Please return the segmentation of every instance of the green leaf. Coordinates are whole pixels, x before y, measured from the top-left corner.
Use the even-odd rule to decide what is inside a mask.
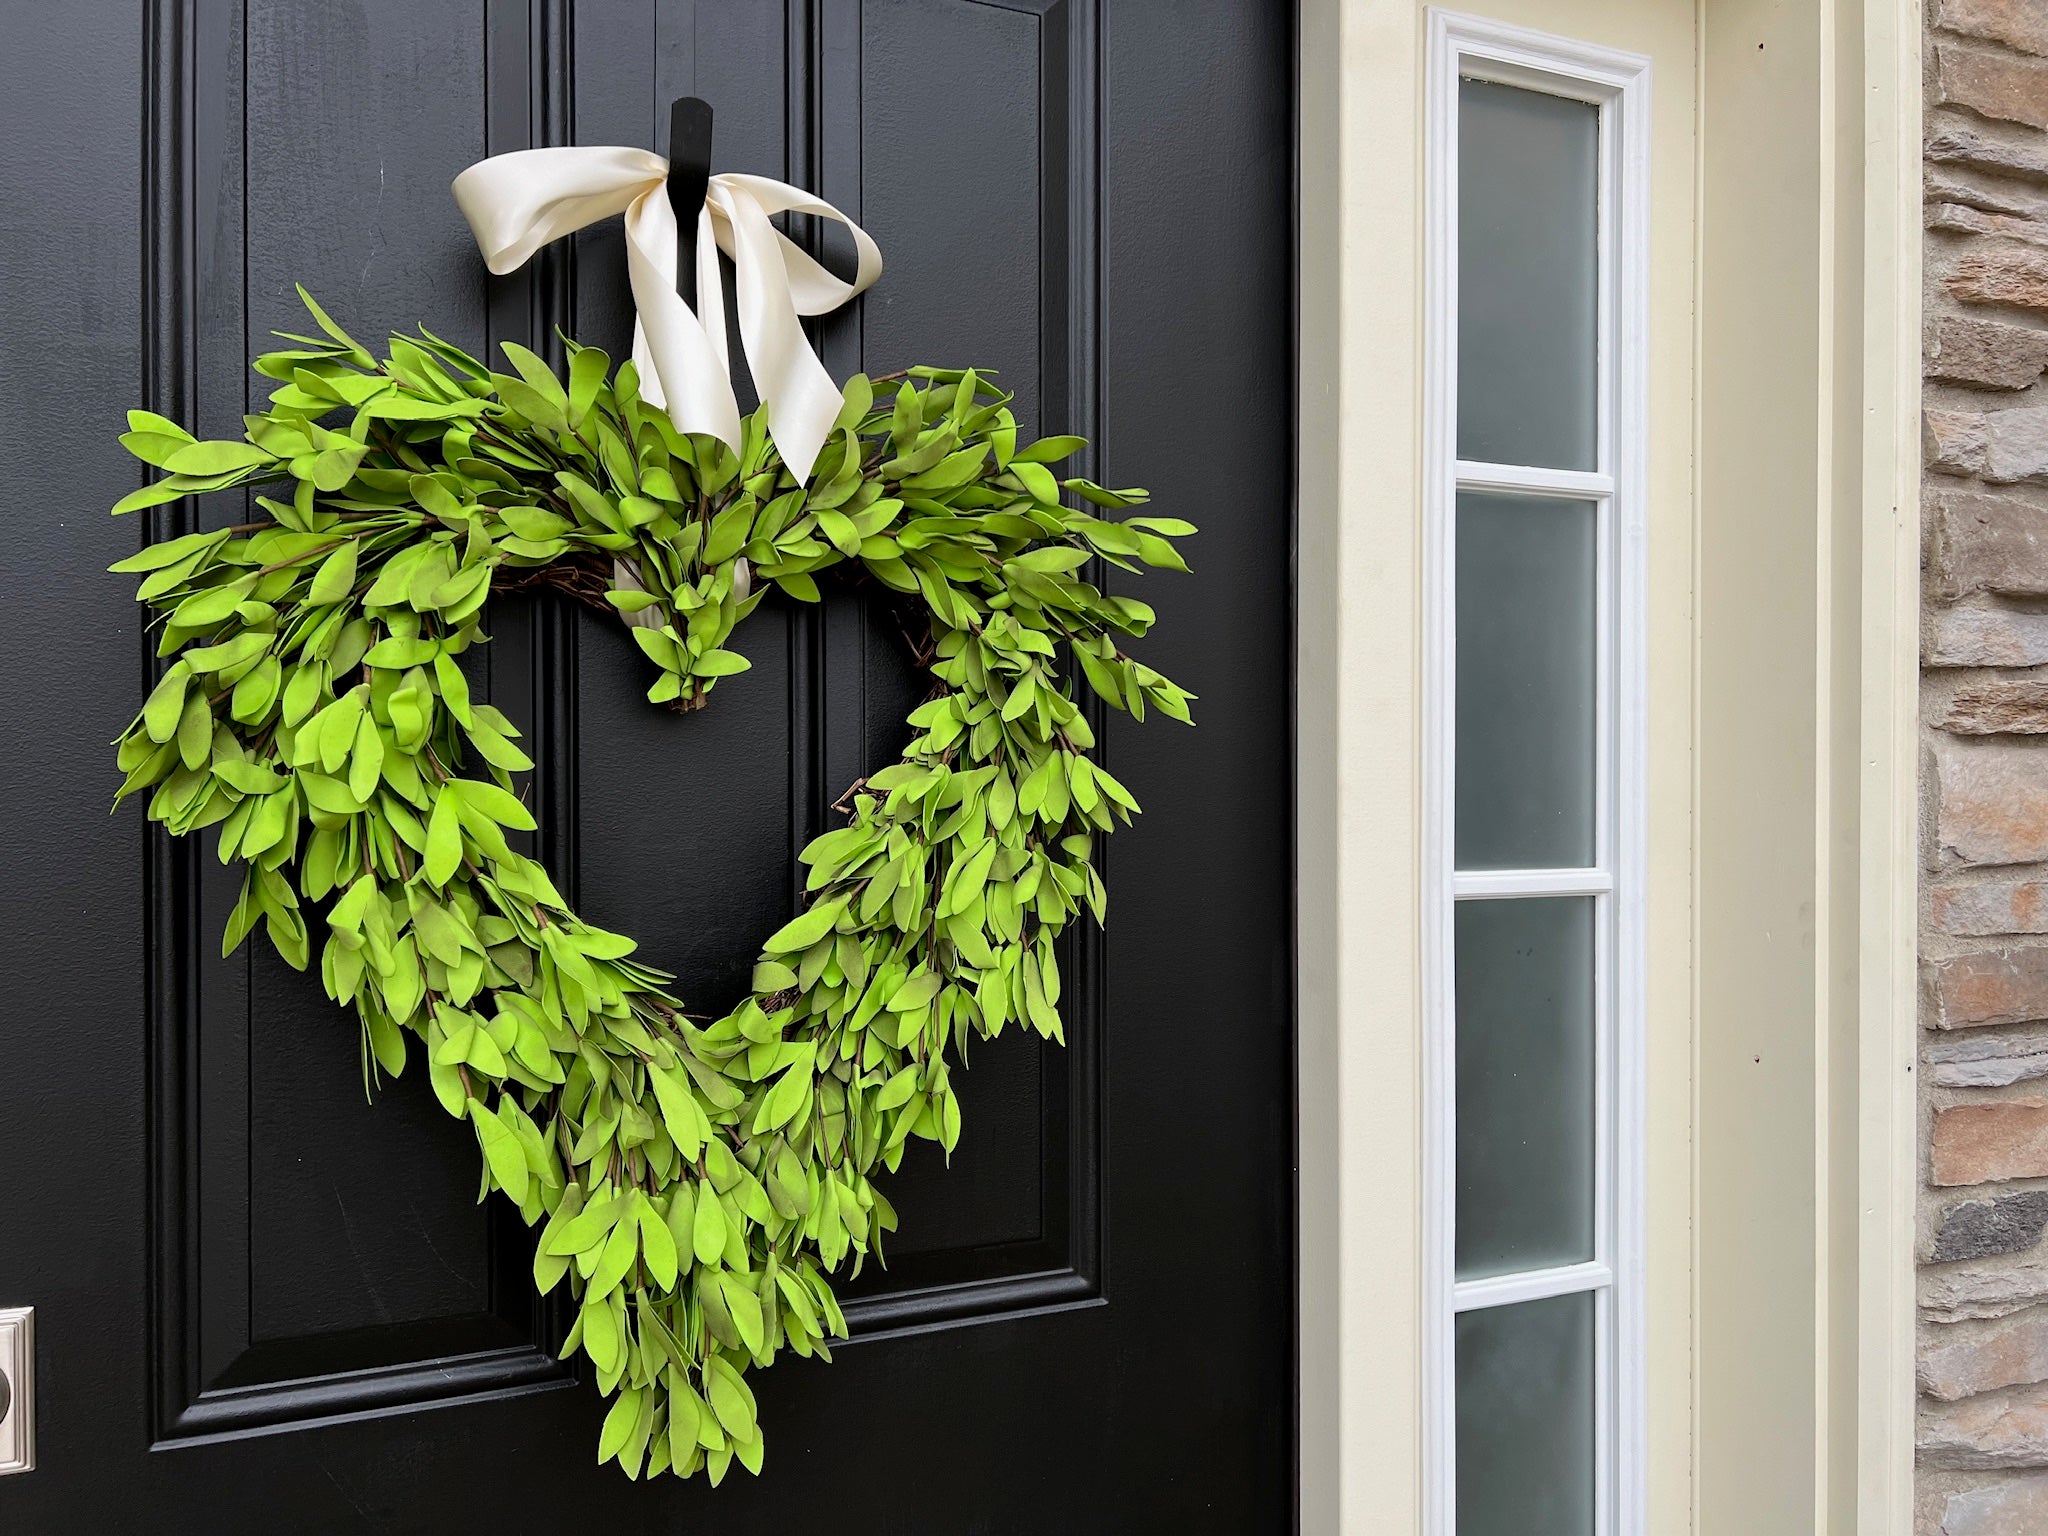
[[[676,672],[682,669],[683,659],[679,654],[676,642],[669,634],[659,630],[636,626],[629,631],[635,641],[652,661],[667,671]]]
[[[536,1245],[533,1270],[536,1289],[542,1295],[547,1295],[566,1273],[570,1263],[570,1256],[553,1252],[551,1241],[582,1210],[582,1192],[580,1186],[572,1182],[564,1191],[560,1202],[546,1224]]]
[[[642,591],[618,589],[606,591],[606,599],[622,613],[629,615],[659,606],[662,600],[658,594]]]
[[[531,813],[517,797],[495,784],[484,780],[464,779],[459,781],[463,801],[500,825],[523,831],[536,830],[537,823]],[[450,788],[458,781],[450,781]]]
[[[480,401],[445,402],[425,399],[395,390],[369,398],[358,407],[359,417],[407,421],[439,421],[480,414],[483,408]]]
[[[350,761],[348,781],[350,792],[356,799],[367,804],[375,792],[380,778],[385,755],[383,740],[373,717],[366,711],[360,720]]]
[[[839,552],[849,556],[858,555],[861,543],[861,535],[851,519],[837,510],[821,509],[816,514],[819,529]]]
[[[943,1094],[940,1106],[940,1130],[938,1139],[944,1151],[950,1155],[957,1145],[961,1129],[961,1114],[957,1097],[949,1090]]]
[[[580,1313],[582,1346],[586,1354],[601,1371],[610,1373],[620,1369],[623,1346],[617,1317],[606,1300],[586,1295]]]
[[[823,1332],[816,1310],[802,1283],[796,1275],[786,1268],[778,1267],[774,1277],[787,1311],[794,1314],[806,1333],[814,1337],[822,1336]]]
[[[254,576],[247,576],[200,591],[178,604],[171,622],[181,627],[195,630],[209,628],[227,619],[252,592],[256,584]]]
[[[111,510],[116,515],[178,499],[188,493],[208,491],[239,482],[245,471],[231,471],[220,475],[197,475],[175,474],[131,493],[117,502]]]
[[[753,1438],[755,1423],[755,1406],[752,1395],[737,1370],[721,1356],[713,1355],[705,1361],[704,1373],[707,1397],[720,1425],[735,1439],[748,1440]],[[756,1316],[758,1326],[758,1302]]]
[[[848,379],[843,390],[842,406],[834,425],[834,432],[844,429],[857,429],[873,407],[874,393],[871,382],[866,375],[857,373]]]
[[[449,1114],[459,1117],[465,1114],[466,1095],[456,1068],[433,1061],[429,1058],[429,1081],[438,1101]]]
[[[227,670],[254,659],[267,649],[273,636],[257,631],[247,631],[217,645],[191,648],[184,653],[184,662],[195,672],[209,673]]]
[[[531,541],[555,540],[575,526],[572,522],[554,513],[533,507],[509,506],[496,509],[497,514],[517,537]]]
[[[183,713],[185,693],[192,669],[182,660],[172,664],[150,695],[142,710],[142,721],[146,734],[152,742],[165,743],[173,739]]]
[[[530,350],[516,343],[503,342],[500,348],[526,383],[555,409],[566,413],[568,401],[560,380],[546,362]]]
[[[821,601],[821,593],[814,579],[808,574],[797,572],[779,575],[774,578],[777,585],[800,601],[815,603]]]
[[[455,719],[466,728],[474,728],[475,720],[470,698],[469,684],[457,661],[444,650],[433,658],[434,675],[444,702]]]
[[[515,1137],[497,1117],[485,1109],[480,1099],[470,1098],[467,1108],[491,1173],[499,1185],[516,1202],[523,1202],[527,1191],[529,1171],[525,1157]]]
[[[246,794],[268,794],[282,787],[288,780],[267,764],[238,760],[224,760],[213,762],[211,771],[223,782],[239,792]]]
[[[927,1007],[943,987],[945,978],[942,973],[935,970],[927,970],[907,979],[888,1000],[887,1007],[890,1011],[904,1013],[917,1011]]]
[[[307,601],[315,605],[326,605],[340,602],[352,592],[356,576],[358,546],[354,540],[349,540],[327,558],[318,569],[309,587]]]
[[[365,349],[337,325],[302,285],[295,284],[297,295],[322,330],[342,346],[348,349],[356,366],[367,369],[372,366],[373,360]]]
[[[698,1185],[692,1232],[692,1249],[698,1262],[703,1265],[716,1264],[724,1250],[727,1226],[719,1199],[707,1183]]]
[[[616,1222],[624,1212],[624,1201],[614,1198],[599,1199],[584,1208],[543,1243],[544,1251],[565,1256],[583,1253],[607,1240]]]
[[[806,1068],[787,1070],[764,1098],[751,1125],[752,1133],[757,1136],[777,1130],[795,1120],[812,1089],[812,1071]]]
[[[272,455],[251,443],[222,440],[190,443],[168,458],[165,467],[180,475],[213,476],[275,462]]]
[[[643,1195],[637,1195],[635,1212],[638,1224],[642,1256],[650,1280],[663,1292],[674,1290],[679,1274],[679,1256],[673,1237],[650,1201]]]
[[[318,491],[330,493],[337,492],[348,486],[367,451],[361,444],[347,447],[324,450],[314,457],[311,474],[312,482]]]
[[[193,435],[175,421],[155,413],[138,409],[130,409],[125,413],[130,432],[167,436],[179,439],[187,443],[194,441]]]
[[[1019,458],[1011,464],[1010,471],[1037,503],[1056,508],[1060,503],[1060,488],[1054,476],[1040,464]]]
[[[425,869],[428,878],[437,885],[445,885],[462,863],[463,854],[458,801],[460,793],[454,780],[443,784],[436,798],[428,824]]]
[[[738,553],[745,544],[755,524],[755,508],[750,498],[741,498],[719,513],[712,521],[702,555],[705,566],[722,565]]]
[[[1120,685],[1120,673],[1080,644],[1076,643],[1071,647],[1091,687],[1108,702],[1120,708],[1128,707]]]
[[[283,688],[283,713],[285,725],[296,726],[303,722],[316,706],[324,683],[322,666],[316,662],[297,666]]]
[[[379,1010],[366,1008],[360,1010],[364,1019],[373,1055],[381,1068],[392,1077],[401,1077],[406,1058],[406,1047],[403,1032]]]
[[[1107,489],[1088,480],[1075,478],[1062,482],[1066,489],[1075,491],[1088,501],[1097,505],[1115,509],[1128,507],[1139,503],[1146,499],[1145,492],[1133,489],[1119,491]]]
[[[686,1464],[689,1451],[696,1446],[700,1432],[699,1417],[702,1401],[684,1384],[673,1385],[669,1397],[670,1427],[669,1432],[672,1460],[679,1469]]]
[[[351,690],[321,712],[302,737],[295,761],[304,766],[310,766],[305,748],[309,738],[317,748],[318,766],[329,775],[336,774],[353,750],[363,709],[363,698],[357,690]]]
[[[566,398],[557,382],[552,395],[537,389],[519,379],[493,374],[492,378],[500,400],[513,411],[537,428],[559,431],[566,428]]]
[[[772,994],[797,985],[797,975],[794,970],[778,962],[764,960],[756,964],[752,974],[751,985],[753,991],[760,994]]]
[[[587,1298],[602,1298],[621,1283],[638,1256],[639,1227],[635,1221],[627,1220],[620,1222],[614,1227],[589,1281]]]
[[[1028,671],[1018,678],[1001,710],[1001,718],[1006,723],[1016,720],[1029,710],[1036,696],[1036,671]]]
[[[667,1223],[679,1255],[679,1268],[687,1265],[694,1254],[694,1228],[695,1216],[694,1185],[686,1177],[675,1182],[670,1195]]]
[[[1012,463],[1041,464],[1056,462],[1070,456],[1086,446],[1086,440],[1077,436],[1061,435],[1042,438],[1013,455]]]
[[[229,536],[224,532],[191,534],[151,544],[138,553],[108,567],[110,572],[127,573],[154,571],[172,565],[222,543]]]
[[[767,940],[762,947],[764,953],[787,953],[805,948],[832,930],[847,904],[847,898],[842,897],[817,904],[785,925]]]
[[[432,662],[441,652],[440,642],[425,638],[388,637],[371,646],[362,659],[364,664],[373,668],[387,670],[402,670]]]
[[[931,468],[904,480],[904,486],[917,490],[949,490],[966,484],[977,476],[988,454],[987,444],[978,444],[948,455]]]
[[[180,758],[187,769],[199,769],[207,764],[210,753],[214,722],[211,710],[203,693],[195,690],[189,693],[176,732]]]
[[[644,1393],[642,1389],[623,1388],[607,1414],[602,1426],[596,1459],[601,1464],[614,1458],[624,1449],[639,1421]]]
[[[720,677],[738,674],[751,669],[751,661],[737,653],[721,649],[711,649],[693,660],[689,669],[694,676]]]
[[[567,403],[568,424],[573,428],[581,426],[609,372],[610,363],[606,353],[594,347],[582,347],[570,358]]]
[[[741,1277],[728,1272],[720,1275],[719,1282],[723,1297],[734,1324],[748,1350],[756,1354],[761,1352],[765,1342],[764,1318],[759,1299]],[[748,1408],[749,1431],[736,1430],[728,1422],[725,1427],[744,1439],[750,1432],[752,1415],[750,1402]],[[721,1413],[721,1424],[727,1421]]]
[[[669,1069],[650,1065],[646,1070],[665,1128],[685,1160],[695,1161],[703,1145],[703,1121],[688,1090]]]
[[[348,816],[360,813],[365,807],[349,790],[346,783],[308,769],[301,769],[297,777],[308,803],[313,809],[339,816]]]
[[[916,1089],[919,1069],[913,1064],[904,1066],[894,1073],[876,1094],[871,1103],[877,1111],[888,1112],[907,1102]]]

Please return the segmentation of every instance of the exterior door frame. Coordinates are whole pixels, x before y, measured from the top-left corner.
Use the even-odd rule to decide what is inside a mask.
[[[1649,1359],[1678,1408],[1654,1422],[1652,1530],[1802,1530],[1908,1536],[1912,1528],[1919,290],[1920,7],[1916,0],[1697,0],[1691,769],[1689,1169],[1652,1192],[1686,1191],[1677,1249],[1653,1245],[1650,1265],[1685,1263],[1683,1319],[1653,1320]],[[1412,0],[1302,0],[1299,16],[1299,438],[1297,544],[1297,737],[1300,1530],[1410,1533],[1422,1530],[1423,1016],[1420,920],[1425,47],[1429,12]]]

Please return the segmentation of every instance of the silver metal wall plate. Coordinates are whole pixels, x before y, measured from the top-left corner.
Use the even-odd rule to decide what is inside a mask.
[[[0,1476],[32,1470],[35,1463],[33,1404],[34,1341],[32,1308],[0,1308]]]

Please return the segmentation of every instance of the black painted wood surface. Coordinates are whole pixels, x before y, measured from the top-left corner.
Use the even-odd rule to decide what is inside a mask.
[[[1290,715],[1292,18],[1269,0],[360,0],[97,0],[14,9],[0,56],[0,184],[11,208],[0,248],[0,462],[15,493],[0,556],[0,672],[15,797],[0,821],[0,1302],[38,1307],[38,1470],[0,1482],[0,1533],[524,1532],[554,1529],[992,1533],[1288,1530],[1294,1521]],[[1193,575],[1134,583],[1162,618],[1142,654],[1199,694],[1197,729],[1110,717],[1103,751],[1147,811],[1107,847],[1111,926],[1069,944],[1067,1051],[1012,1037],[973,1051],[962,1089],[967,1131],[949,1169],[922,1143],[889,1188],[904,1221],[889,1264],[848,1289],[855,1336],[830,1367],[788,1358],[755,1378],[770,1442],[764,1478],[638,1486],[593,1463],[599,1400],[551,1357],[560,1321],[531,1297],[526,1236],[512,1213],[475,1205],[476,1148],[411,1073],[365,1104],[353,1022],[260,945],[217,958],[233,884],[200,841],[177,846],[105,807],[118,781],[106,743],[140,703],[153,665],[116,558],[231,506],[104,514],[141,476],[114,440],[130,404],[234,436],[269,329],[298,327],[295,279],[362,335],[420,322],[477,351],[513,339],[549,353],[557,326],[623,356],[631,319],[617,222],[583,233],[504,280],[487,278],[447,187],[478,156],[541,143],[663,143],[670,101],[691,93],[717,108],[716,164],[813,186],[876,236],[888,266],[880,285],[816,331],[835,375],[929,362],[997,369],[1027,426],[1093,438],[1082,473],[1154,489],[1160,511],[1197,521]],[[741,991],[758,942],[796,909],[796,850],[853,778],[897,752],[916,686],[889,625],[849,598],[765,607],[737,637],[755,669],[683,720],[645,704],[642,662],[620,627],[552,603],[497,605],[482,683],[534,738],[541,853],[592,920],[635,934],[697,1009],[720,1010]]]

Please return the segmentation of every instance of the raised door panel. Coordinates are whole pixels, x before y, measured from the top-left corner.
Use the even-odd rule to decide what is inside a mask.
[[[1024,428],[1092,429],[1092,81],[1075,28],[1084,6],[900,0],[889,4],[523,5],[423,7],[381,0],[351,10],[215,0],[193,6],[176,88],[191,109],[189,336],[162,359],[166,398],[192,400],[203,431],[229,436],[256,387],[246,362],[278,330],[304,329],[295,281],[365,338],[422,323],[479,354],[508,338],[550,351],[558,327],[624,356],[632,323],[616,223],[582,233],[505,280],[487,279],[446,186],[480,155],[542,142],[659,144],[673,95],[705,93],[718,111],[715,165],[813,184],[871,230],[892,262],[881,289],[815,329],[834,374],[971,362],[1013,389]],[[259,941],[223,961],[216,941],[239,885],[201,849],[154,841],[155,949],[157,1438],[171,1442],[568,1382],[549,1349],[559,1327],[529,1290],[527,1233],[496,1201],[478,1206],[475,1145],[411,1073],[371,1089],[354,1020]],[[476,683],[531,732],[540,851],[591,920],[635,935],[651,961],[675,972],[687,1007],[714,1014],[741,996],[757,946],[801,901],[795,852],[836,820],[831,802],[902,748],[905,715],[923,695],[900,613],[871,590],[837,590],[816,607],[773,599],[737,637],[754,666],[688,718],[646,704],[647,668],[616,622],[544,599],[495,603]],[[1097,1294],[1100,944],[1077,937],[1068,944],[1070,1049],[1015,1036],[974,1048],[960,1089],[970,1131],[950,1161],[919,1143],[888,1187],[904,1221],[899,1243],[847,1289],[857,1333],[1089,1301]],[[198,515],[224,523],[249,513],[210,505]]]
[[[165,1441],[250,1430],[484,1389],[568,1379],[534,1344],[547,1333],[523,1273],[517,1221],[478,1203],[473,1140],[410,1079],[368,1092],[355,1021],[259,941],[222,960],[217,943],[239,881],[199,846],[174,846],[152,839],[155,1111],[156,1437]],[[275,331],[307,328],[293,285],[301,282],[352,328],[370,338],[423,321],[462,346],[483,350],[491,334],[488,286],[446,187],[450,171],[486,153],[504,48],[484,49],[475,13],[379,0],[344,8],[217,0],[180,13],[187,40],[157,88],[187,116],[166,125],[191,154],[181,195],[191,224],[151,274],[156,302],[173,319],[154,359],[162,396],[210,436],[239,435],[239,414],[269,386],[246,367]],[[204,504],[195,515],[217,524],[252,516],[248,502]],[[155,514],[156,532],[173,532],[195,509],[177,506]],[[499,10],[493,28],[524,43]]]

